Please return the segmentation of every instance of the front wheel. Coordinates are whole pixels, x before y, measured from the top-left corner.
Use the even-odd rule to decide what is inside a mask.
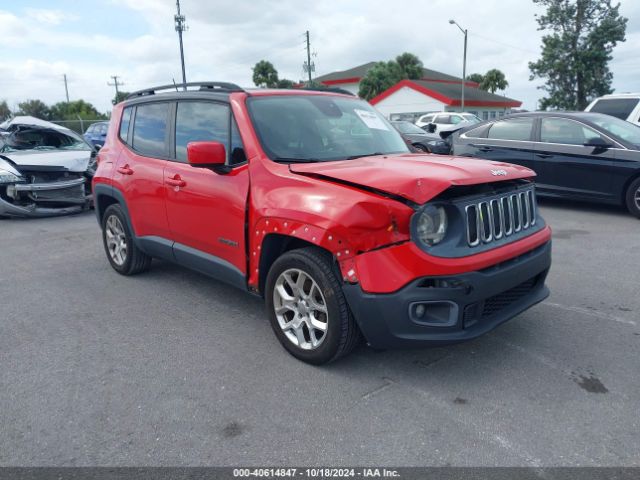
[[[424,145],[417,143],[418,144],[413,144],[413,147],[420,152],[426,153],[430,153],[429,148]]]
[[[360,336],[358,328],[350,313],[338,279],[332,268],[332,257],[327,253],[319,249],[311,247],[290,251],[276,260],[268,273],[266,284],[265,299],[270,321],[277,338],[287,351],[297,358],[308,363],[319,365],[333,361],[349,353],[358,343]]]
[[[626,203],[627,207],[631,214],[639,218],[640,218],[640,178],[633,181],[627,190],[626,195]]]

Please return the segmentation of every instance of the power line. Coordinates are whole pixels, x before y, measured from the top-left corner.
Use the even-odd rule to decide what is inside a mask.
[[[540,53],[538,52],[534,52],[531,50],[524,49],[516,46],[499,41],[492,38],[481,35],[474,32],[469,32],[469,35],[477,37],[509,48],[532,54],[537,55]]]

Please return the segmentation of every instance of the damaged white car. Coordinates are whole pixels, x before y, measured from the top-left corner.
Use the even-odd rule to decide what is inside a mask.
[[[5,216],[37,217],[68,214],[78,212],[89,207],[91,202],[91,180],[95,171],[96,151],[79,135],[67,128],[32,117],[21,116],[0,124],[0,217]]]

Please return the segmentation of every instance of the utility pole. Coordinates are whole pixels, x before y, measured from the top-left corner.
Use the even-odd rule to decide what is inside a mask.
[[[124,83],[123,83],[118,80],[119,76],[115,75],[114,75],[110,77],[115,81],[112,83],[106,82],[110,86],[114,86],[115,88],[115,92],[116,92],[114,104],[118,102],[118,96],[119,92],[118,87],[124,85]]]
[[[176,0],[177,9],[177,13],[174,17],[175,23],[175,29],[178,33],[180,50],[182,72],[183,84],[183,89],[186,90],[186,79],[185,66],[182,33],[188,29],[185,23],[185,16],[181,14],[180,9],[180,0]]]
[[[466,72],[466,68],[467,46],[467,42],[468,30],[462,28],[454,19],[450,19],[449,23],[458,27],[464,36],[464,43],[463,66],[463,76],[462,80],[461,103],[461,111],[464,112],[465,108],[465,94]]]
[[[305,34],[306,36],[307,63],[306,61],[303,65],[304,71],[308,72],[308,86],[311,87],[312,83],[312,74],[315,70],[315,64],[311,62],[310,39],[310,34],[307,30]]]
[[[66,96],[66,100],[68,104],[70,102],[69,97],[68,86],[67,82],[67,78],[66,74],[63,75],[64,79],[65,88]]]

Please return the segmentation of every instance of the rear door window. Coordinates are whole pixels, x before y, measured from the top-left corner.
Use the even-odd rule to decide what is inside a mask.
[[[132,145],[134,149],[143,155],[151,157],[166,157],[166,144],[167,124],[169,108],[170,104],[166,102],[160,103],[144,104],[137,107],[134,123]]]
[[[625,120],[629,117],[640,101],[640,99],[632,98],[624,98],[622,99],[601,99],[596,102],[591,109],[590,112],[601,113],[611,115],[620,119]]]
[[[521,118],[517,119],[513,119],[498,121],[491,125],[487,134],[487,138],[518,141],[529,141],[531,138],[531,134],[534,122],[534,118]]]

